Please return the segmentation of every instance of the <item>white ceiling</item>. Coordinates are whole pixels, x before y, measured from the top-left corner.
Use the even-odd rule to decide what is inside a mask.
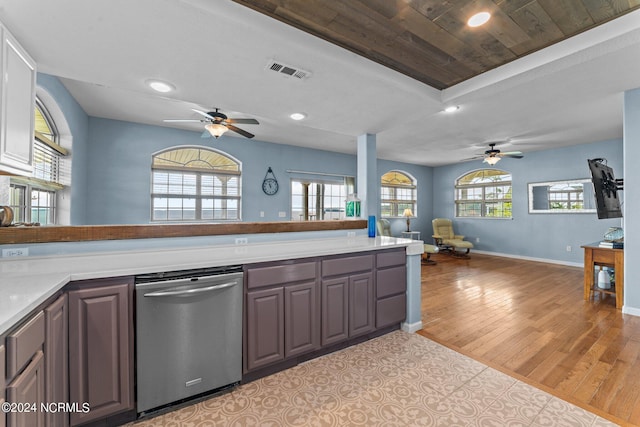
[[[0,19],[36,61],[41,72],[58,76],[89,116],[201,131],[200,124],[166,124],[161,119],[199,118],[190,108],[210,110],[217,106],[230,117],[254,117],[261,125],[240,125],[259,140],[355,154],[357,136],[366,133],[377,134],[378,158],[431,166],[454,163],[483,152],[488,142],[510,140],[499,147],[504,151],[527,151],[622,138],[622,92],[640,87],[640,10],[440,92],[433,88],[282,23],[227,0],[113,0],[100,2],[81,0],[0,0]],[[265,68],[271,58],[312,72],[306,81],[285,77]],[[144,85],[146,80],[155,78],[171,82],[178,90],[162,97]],[[309,116],[299,123],[288,119],[289,113],[303,111]],[[454,114],[443,113],[442,108],[453,103],[461,108]]]

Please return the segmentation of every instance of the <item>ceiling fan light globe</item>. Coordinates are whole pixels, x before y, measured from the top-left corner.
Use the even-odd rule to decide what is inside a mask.
[[[205,126],[205,128],[213,137],[217,138],[223,135],[228,129],[227,127],[221,124],[217,123],[210,123]]]
[[[494,165],[500,161],[500,157],[495,156],[491,156],[489,157],[485,157],[483,161],[484,162],[489,164],[490,165]]]

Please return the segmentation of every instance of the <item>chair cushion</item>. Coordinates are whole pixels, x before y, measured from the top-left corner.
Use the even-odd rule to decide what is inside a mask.
[[[443,243],[446,245],[452,246],[455,248],[462,248],[469,249],[474,247],[472,243],[468,241],[466,241],[455,239],[443,239]]]
[[[428,244],[424,244],[424,252],[427,253],[438,253],[439,251],[438,247],[434,245]]]

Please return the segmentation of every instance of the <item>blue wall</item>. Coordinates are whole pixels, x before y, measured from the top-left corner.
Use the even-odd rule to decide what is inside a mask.
[[[583,254],[580,245],[600,240],[609,227],[620,226],[620,219],[598,220],[596,214],[528,214],[528,183],[586,178],[590,177],[586,159],[601,157],[606,158],[618,178],[623,175],[622,139],[527,153],[523,159],[504,158],[495,167],[512,174],[513,198],[513,219],[455,218],[455,231],[466,236],[478,250],[535,258],[582,264]],[[462,175],[489,166],[478,161],[462,163],[435,168],[433,174],[433,217],[454,218],[454,181]],[[566,246],[571,246],[571,252],[566,251]],[[481,241],[476,243],[476,237]]]
[[[71,224],[85,224],[87,216],[86,206],[83,202],[88,194],[88,183],[86,178],[88,174],[88,163],[89,117],[57,78],[46,74],[37,73],[37,86],[51,95],[64,115],[71,132],[73,138],[71,151],[72,163],[71,207],[70,218]]]
[[[200,138],[201,133],[88,117],[56,77],[38,74],[38,83],[54,96],[63,110],[74,135],[73,164],[72,224],[144,224],[150,221],[150,163],[152,153],[169,147],[181,145],[198,145],[220,149],[241,161],[243,166],[243,194],[242,217],[244,221],[276,221],[289,219],[290,206],[289,181],[292,176],[286,170],[300,170],[357,176],[357,156],[224,136],[217,140]],[[528,214],[527,183],[590,177],[585,159],[597,157],[606,157],[619,178],[623,173],[622,140],[616,140],[528,153],[522,159],[504,159],[496,166],[513,174],[513,220],[483,219],[456,219],[457,232],[468,236],[478,250],[573,263],[582,263],[581,244],[599,240],[610,226],[620,226],[620,220],[598,220],[595,214]],[[468,162],[434,168],[378,159],[377,168],[378,178],[391,169],[410,173],[418,182],[417,218],[412,220],[411,230],[421,231],[423,240],[431,242],[431,219],[435,217],[454,218],[454,182],[460,175],[486,166],[479,162]],[[266,196],[261,189],[261,183],[269,165],[282,185],[276,196]],[[406,228],[406,220],[392,219],[392,233],[397,236]],[[278,216],[280,211],[287,213],[286,219]],[[265,216],[260,218],[260,211],[265,211]],[[571,252],[566,251],[567,246],[573,247]]]

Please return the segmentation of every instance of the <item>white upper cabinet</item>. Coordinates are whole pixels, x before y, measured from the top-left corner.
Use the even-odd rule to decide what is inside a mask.
[[[1,49],[0,66],[2,74],[0,85],[0,173],[19,175],[31,175],[33,168],[33,148],[36,66],[34,61],[2,24],[0,24],[0,33],[2,42]]]

